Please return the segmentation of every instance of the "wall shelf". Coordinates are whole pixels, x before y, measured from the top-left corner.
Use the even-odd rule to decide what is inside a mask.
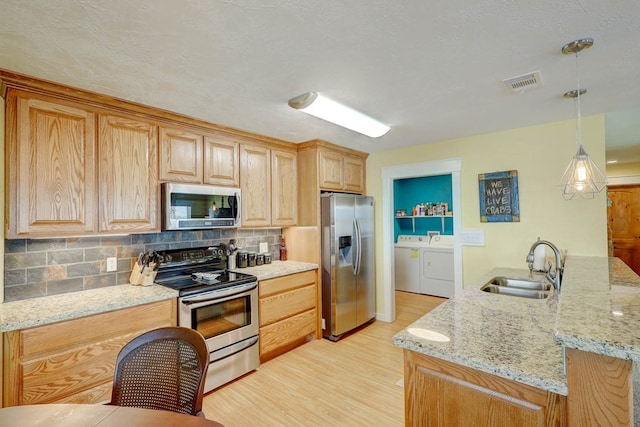
[[[445,227],[445,218],[449,218],[453,219],[453,215],[435,215],[413,216],[408,216],[404,215],[406,216],[395,216],[396,219],[411,219],[412,223],[413,234],[414,232],[415,234],[415,219],[428,219],[441,218],[441,232],[444,233]]]

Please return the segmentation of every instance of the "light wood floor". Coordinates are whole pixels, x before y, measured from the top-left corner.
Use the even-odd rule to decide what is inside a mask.
[[[404,425],[403,404],[403,388],[396,383],[403,378],[403,361],[402,350],[392,345],[392,337],[402,329],[447,299],[396,291],[396,321],[392,323],[378,321],[335,343],[325,339],[312,341],[261,365],[258,370],[205,396],[202,406],[207,418],[216,420],[227,427],[264,426],[368,426],[400,427]]]

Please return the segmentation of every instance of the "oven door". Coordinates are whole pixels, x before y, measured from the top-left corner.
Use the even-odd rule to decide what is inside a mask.
[[[204,336],[213,361],[224,354],[233,353],[238,350],[236,344],[254,341],[249,339],[254,337],[256,343],[259,330],[258,319],[258,281],[180,298],[179,303],[179,325],[197,330]],[[213,356],[216,352],[220,356]],[[230,351],[220,351],[226,349]]]

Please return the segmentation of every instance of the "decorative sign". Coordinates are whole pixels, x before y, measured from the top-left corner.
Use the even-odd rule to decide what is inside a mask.
[[[478,174],[479,182],[480,212],[481,222],[520,222],[517,170],[498,172]]]

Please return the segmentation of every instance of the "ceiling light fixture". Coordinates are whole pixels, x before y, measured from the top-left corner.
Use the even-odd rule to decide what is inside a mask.
[[[387,133],[390,129],[390,127],[366,115],[323,96],[315,92],[309,92],[288,100],[289,106],[330,122],[373,138],[379,137]]]
[[[607,185],[606,179],[602,173],[583,148],[582,140],[581,111],[580,99],[587,91],[581,88],[578,58],[578,53],[585,49],[590,48],[593,44],[593,39],[589,38],[584,38],[566,44],[562,49],[562,54],[571,54],[575,53],[576,59],[576,71],[578,83],[578,89],[564,93],[564,98],[573,98],[575,102],[577,118],[576,125],[576,143],[578,147],[577,152],[566,169],[557,187],[562,191],[562,195],[564,199],[569,200],[579,197],[586,199],[593,199],[596,193],[601,192]]]

